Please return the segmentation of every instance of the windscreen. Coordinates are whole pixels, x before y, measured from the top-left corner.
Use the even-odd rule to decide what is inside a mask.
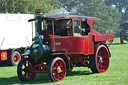
[[[53,31],[53,27],[54,29],[55,35],[65,36],[68,35],[67,30],[72,29],[72,21],[68,19],[69,20],[66,19],[64,20],[58,20],[54,21],[50,20],[43,20],[42,23],[42,30],[46,30]]]

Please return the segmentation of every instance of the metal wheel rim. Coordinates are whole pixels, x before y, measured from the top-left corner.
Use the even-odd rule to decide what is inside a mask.
[[[21,73],[24,79],[27,80],[32,80],[33,79],[35,74],[33,73],[32,72],[32,68],[34,64],[34,62],[28,59],[26,59],[22,64],[21,69]]]
[[[106,47],[102,46],[98,51],[97,56],[96,63],[97,61],[97,67],[98,69],[101,73],[106,72],[109,66],[109,55],[108,51]]]
[[[61,81],[63,78],[64,80],[64,78],[66,74],[66,66],[64,62],[64,60],[63,62],[60,58],[59,60],[57,60],[53,63],[52,70],[52,74],[53,78],[57,81]]]
[[[14,63],[18,63],[20,59],[18,54],[17,54],[15,55],[14,55],[13,59]]]

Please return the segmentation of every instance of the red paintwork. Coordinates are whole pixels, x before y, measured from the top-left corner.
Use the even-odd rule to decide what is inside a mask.
[[[93,54],[94,53],[94,49],[92,48],[94,48],[92,44],[94,43],[90,41],[93,39],[89,39],[90,35],[88,36],[74,37],[62,37],[64,38],[60,37],[56,38],[55,36],[55,43],[59,43],[58,42],[62,44],[60,45],[55,45],[55,50],[61,50],[65,50],[65,53],[68,54],[82,54],[86,55]],[[53,37],[50,38],[51,46],[51,50],[54,50],[54,48]]]
[[[20,74],[21,72],[21,75],[25,81],[30,80],[31,80],[35,77],[35,73],[33,73],[33,69],[34,63],[31,59],[27,59],[27,57],[23,62],[21,66],[20,72],[21,70]]]
[[[103,73],[104,72],[106,72],[109,66],[109,53],[107,49],[108,48],[102,47],[101,47],[97,53],[96,56],[97,60],[97,64],[99,71]],[[102,57],[101,58],[101,56],[102,56]]]
[[[53,35],[52,31],[43,31],[44,38],[44,42],[49,42],[49,45],[51,50],[60,51],[64,50],[64,53],[54,53],[50,55],[59,55],[64,54],[68,56],[66,56],[69,62],[70,58],[71,55],[73,57],[73,61],[74,63],[78,63],[78,58],[82,60],[83,56],[95,54],[95,48],[101,43],[105,42],[109,40],[114,40],[114,39],[113,35],[109,34],[101,34],[98,32],[94,30],[93,29],[92,20],[99,20],[101,19],[92,17],[80,16],[65,16],[61,17],[61,16],[59,17],[53,17],[54,20],[68,19],[72,19],[73,20],[85,18],[87,20],[87,24],[90,26],[90,33],[89,31],[88,35],[84,36],[78,36],[72,35],[72,29],[68,29],[67,31],[68,35],[71,35],[69,36],[64,36],[62,37],[58,35]],[[82,62],[84,66],[89,66],[85,64],[84,65],[84,61],[79,61]],[[95,46],[94,42],[97,42],[96,46]]]
[[[52,75],[55,80],[56,81],[60,81],[66,76],[64,76],[66,72],[66,67],[71,71],[73,69],[72,66],[75,65],[81,66],[90,67],[88,61],[88,56],[93,55],[97,54],[96,55],[97,60],[97,62],[96,63],[101,73],[107,71],[109,64],[109,53],[107,50],[107,48],[101,47],[103,48],[96,54],[96,52],[96,48],[102,43],[106,44],[105,42],[109,40],[114,40],[114,39],[113,35],[109,34],[101,34],[94,30],[93,29],[92,20],[101,20],[98,18],[82,16],[61,16],[59,17],[42,17],[42,20],[46,19],[51,20],[51,19],[54,20],[68,19],[72,20],[72,28],[67,30],[67,36],[54,35],[54,32],[53,32],[49,30],[44,30],[43,33],[44,38],[43,41],[45,43],[49,46],[51,50],[51,54],[49,59],[48,62],[55,57],[61,57],[63,60],[57,60],[52,63],[53,65],[51,71],[52,69]],[[85,18],[89,27],[90,31],[86,34],[88,35],[82,35],[76,36],[74,33],[74,29],[73,20],[82,20],[80,19]],[[30,69],[29,73],[33,73],[31,74],[38,73],[48,73],[48,65],[44,64],[43,63],[48,61],[41,61],[43,62],[39,64],[32,66],[25,67],[27,70],[21,69],[22,70],[26,72],[24,73],[28,73],[28,70],[29,69]],[[100,58],[99,60],[99,57],[106,55],[105,58],[102,59],[103,60],[102,63]],[[57,72],[60,67],[62,71],[58,72]],[[32,61],[28,61],[28,62],[33,63]],[[106,52],[102,52],[102,50],[104,51]],[[105,67],[104,69],[104,65],[106,65]],[[63,62],[64,59],[65,63]],[[57,65],[60,64],[61,62],[61,65]],[[24,62],[23,65],[25,65]],[[25,76],[27,75],[22,75]],[[25,79],[28,80],[30,79]],[[66,62],[66,65],[65,64]]]
[[[89,65],[85,63],[87,61],[87,57],[86,57],[83,55],[72,55],[73,58],[72,61],[73,64],[77,64],[79,63],[84,64],[82,65],[88,67]]]
[[[13,59],[14,63],[18,63],[20,59],[19,60],[19,55],[17,54],[13,56]]]
[[[52,68],[52,75],[55,80],[56,81],[60,81],[65,77],[66,73],[66,64],[64,63],[65,62],[60,59],[59,59],[55,61],[54,62]],[[58,70],[59,68],[60,70],[61,71]]]
[[[94,35],[94,40],[95,42],[99,41],[103,41],[114,40],[114,38],[112,34],[101,34],[94,30],[92,30],[92,34]]]
[[[112,35],[110,34],[103,34],[101,35],[95,35],[94,37],[94,41],[102,41],[113,40],[114,39]]]

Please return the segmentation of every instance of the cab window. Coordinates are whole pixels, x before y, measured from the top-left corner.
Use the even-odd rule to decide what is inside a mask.
[[[55,21],[55,33],[56,35],[65,36],[71,36],[72,34],[72,22],[73,21],[69,20],[64,19],[66,20],[61,20]]]
[[[81,21],[82,34],[84,36],[88,35],[88,34],[90,31],[90,27],[87,22],[87,20],[83,21]]]
[[[64,36],[72,36],[73,35],[72,26],[72,20],[70,19],[64,19],[62,20],[58,20],[54,21],[54,31],[55,35]],[[45,21],[44,19],[43,24],[43,28],[44,30],[53,31],[52,20],[49,20]]]
[[[80,35],[81,34],[80,29],[80,20],[74,20],[74,35]]]

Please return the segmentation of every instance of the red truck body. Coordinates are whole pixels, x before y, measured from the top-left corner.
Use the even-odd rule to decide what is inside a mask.
[[[38,13],[36,15],[36,19],[32,19],[28,21],[38,21],[37,25],[41,25],[37,27],[37,35],[34,42],[30,49],[30,53],[23,55],[27,58],[22,59],[19,64],[17,69],[18,77],[19,77],[21,81],[26,81],[34,79],[36,73],[48,73],[49,77],[52,81],[59,81],[63,80],[66,74],[66,69],[72,70],[74,66],[83,66],[87,67],[91,69],[93,73],[102,73],[107,71],[109,66],[109,61],[110,53],[108,48],[106,44],[106,41],[110,41],[114,40],[114,39],[113,35],[109,34],[101,34],[93,29],[93,26],[92,21],[95,20],[101,20],[98,18],[83,16],[68,15],[62,16],[53,16],[45,17],[40,15],[42,14]],[[39,36],[43,36],[43,38],[37,38],[37,37],[41,37]],[[51,25],[52,29],[48,29]],[[32,74],[30,75],[26,75],[27,73]],[[43,22],[43,26],[41,28],[41,26]],[[77,28],[80,31],[76,31]],[[26,66],[23,68],[21,67]],[[24,72],[25,74],[22,73]]]

